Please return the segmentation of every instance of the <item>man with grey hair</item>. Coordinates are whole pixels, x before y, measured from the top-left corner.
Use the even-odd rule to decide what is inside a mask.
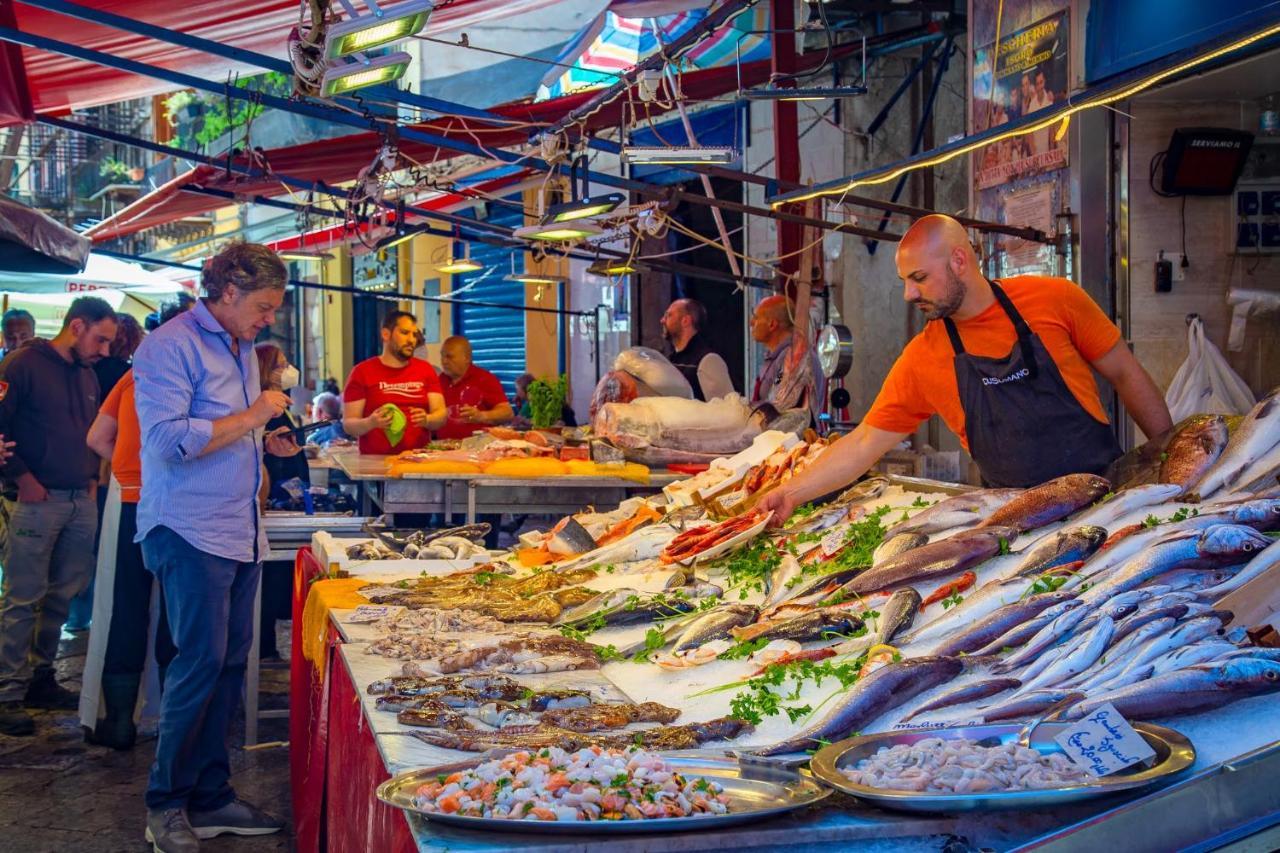
[[[661,318],[663,336],[670,346],[667,357],[689,383],[697,400],[703,401],[715,399],[735,392],[725,361],[710,345],[701,334],[707,323],[707,311],[698,300],[683,298],[671,303]]]
[[[283,824],[237,797],[231,787],[227,737],[240,700],[253,630],[253,604],[267,545],[256,498],[261,483],[262,449],[282,457],[298,452],[286,426],[263,437],[264,425],[290,405],[286,393],[262,388],[253,340],[273,322],[283,300],[288,275],[282,262],[265,246],[234,242],[205,263],[201,282],[208,296],[146,338],[134,357],[135,394],[141,437],[142,489],[136,524],[146,567],[159,581],[176,654],[165,675],[156,755],[147,790],[147,838],[159,853],[196,853],[200,840],[223,834],[256,835],[277,832]]]
[[[3,316],[0,320],[0,330],[3,336],[3,350],[0,354],[0,359],[14,351],[25,342],[35,337],[35,319],[31,313],[23,309],[11,308],[4,312]]]

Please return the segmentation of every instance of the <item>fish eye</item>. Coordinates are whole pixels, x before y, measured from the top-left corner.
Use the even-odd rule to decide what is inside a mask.
[[[1267,670],[1264,676],[1267,680],[1271,680],[1273,681],[1280,677],[1275,671],[1271,670]]]
[[[1255,545],[1252,543],[1245,543],[1243,547],[1244,552],[1247,553],[1251,552],[1255,549]]]

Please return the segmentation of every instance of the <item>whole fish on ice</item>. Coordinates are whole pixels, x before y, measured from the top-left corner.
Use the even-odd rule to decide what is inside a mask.
[[[1217,461],[1188,489],[1199,495],[1203,501],[1224,487],[1228,487],[1247,472],[1252,465],[1280,443],[1280,387],[1265,395],[1245,416],[1231,436]]]
[[[981,527],[994,527],[1009,526],[1023,532],[1047,525],[1064,518],[1079,509],[1092,503],[1109,491],[1112,485],[1105,478],[1090,474],[1069,474],[1027,489],[994,512],[982,523]]]
[[[907,533],[932,534],[960,527],[975,526],[995,511],[1022,493],[1022,489],[985,489],[973,491],[947,498],[925,509],[906,520],[890,526],[884,534],[886,541],[900,534]]]

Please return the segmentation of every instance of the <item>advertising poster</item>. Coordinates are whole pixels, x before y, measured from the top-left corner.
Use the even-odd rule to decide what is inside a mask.
[[[1016,31],[1000,36],[998,50],[990,43],[975,50],[973,100],[975,133],[1014,121],[1065,99],[1069,83],[1069,33],[1068,12],[1064,10]],[[975,185],[980,190],[1003,185],[1014,180],[1062,168],[1067,165],[1067,139],[1055,140],[1057,127],[1052,127],[991,144],[975,156]]]

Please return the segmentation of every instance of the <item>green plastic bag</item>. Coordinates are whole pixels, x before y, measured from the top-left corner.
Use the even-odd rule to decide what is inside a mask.
[[[394,404],[388,403],[379,408],[380,412],[386,411],[390,413],[392,419],[390,425],[383,430],[391,447],[397,446],[404,437],[408,421],[404,412]]]

